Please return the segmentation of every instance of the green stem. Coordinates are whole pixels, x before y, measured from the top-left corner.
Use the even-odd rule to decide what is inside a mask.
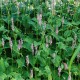
[[[76,57],[79,53],[80,49],[80,43],[77,48],[73,54],[70,60],[69,67],[69,73],[70,73],[72,65],[73,62]]]

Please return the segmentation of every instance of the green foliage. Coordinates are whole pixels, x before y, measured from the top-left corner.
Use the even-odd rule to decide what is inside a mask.
[[[27,0],[1,0],[0,3],[0,80],[68,80],[71,71],[71,80],[80,80],[80,55],[80,29],[79,31],[80,25],[80,2],[79,2],[72,0]]]

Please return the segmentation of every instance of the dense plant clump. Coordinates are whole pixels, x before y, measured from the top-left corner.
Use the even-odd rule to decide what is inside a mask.
[[[80,7],[79,2],[72,0],[5,0],[0,2],[0,80],[80,80],[80,35]]]

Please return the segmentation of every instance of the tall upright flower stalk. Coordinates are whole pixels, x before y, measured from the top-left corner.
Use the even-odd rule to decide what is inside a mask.
[[[2,45],[4,49],[4,46],[5,42],[3,38],[2,39]]]
[[[52,14],[55,14],[55,8],[56,0],[52,0],[51,2],[51,6]]]
[[[31,47],[32,51],[32,55],[34,55],[34,51],[35,53],[34,48],[34,44],[32,42]]]
[[[33,69],[31,69],[30,72],[30,79],[34,78],[33,77]]]
[[[74,49],[75,45],[76,47],[77,35],[75,33],[72,44],[72,48]]]
[[[29,65],[29,56],[27,54],[26,59],[26,64],[28,68]]]
[[[50,39],[49,42],[51,46],[52,44],[52,37],[50,35]]]
[[[12,47],[13,45],[11,37],[9,40],[9,43],[11,51],[12,51]]]
[[[9,40],[10,49],[11,49],[12,61],[12,70],[13,68],[13,56],[12,51],[13,43],[11,37]]]
[[[38,46],[34,46],[33,42],[31,46],[32,54],[32,55],[36,55],[38,51]]]
[[[22,37],[19,41],[18,39],[18,49],[19,51],[22,47],[23,43]]]
[[[55,31],[58,36],[59,31],[57,26],[56,29],[56,31]]]
[[[49,45],[48,36],[46,36],[46,46],[48,49]]]
[[[42,25],[42,13],[38,14],[37,15],[37,19],[40,26]]]
[[[62,70],[60,66],[58,68],[58,72],[59,78],[61,76],[61,72]]]
[[[11,21],[11,26],[13,32],[14,30],[14,20],[12,16]]]

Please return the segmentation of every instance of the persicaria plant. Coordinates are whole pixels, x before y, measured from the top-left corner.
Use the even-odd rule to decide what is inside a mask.
[[[80,1],[78,0],[1,0],[0,3],[0,80],[80,80]]]

